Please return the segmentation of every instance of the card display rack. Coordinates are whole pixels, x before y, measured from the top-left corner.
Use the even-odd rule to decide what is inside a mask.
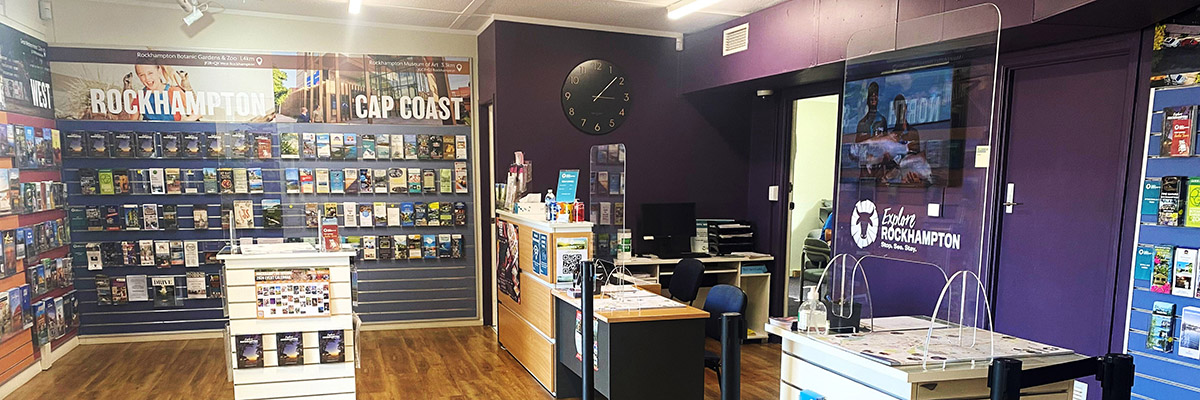
[[[263,254],[224,254],[217,256],[225,262],[227,273],[229,320],[226,330],[226,348],[228,372],[234,383],[234,399],[260,399],[284,397],[291,398],[354,399],[356,391],[355,377],[358,352],[357,327],[351,303],[350,260],[357,254],[346,252]],[[287,318],[268,318],[260,315],[259,304],[265,300],[286,297],[278,292],[265,293],[260,291],[266,281],[263,276],[272,277],[282,271],[317,272],[320,276],[304,279],[302,283],[323,283],[323,290],[303,294],[327,303],[319,314],[292,314]],[[271,278],[272,288],[292,285]],[[302,295],[298,290],[293,296]]]

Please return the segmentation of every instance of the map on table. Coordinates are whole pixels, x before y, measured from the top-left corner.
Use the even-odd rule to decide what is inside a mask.
[[[984,360],[994,357],[1010,357],[1014,358],[1066,354],[1073,354],[1072,350],[1031,341],[998,333],[992,334],[988,331],[969,328],[944,328],[933,330],[929,345],[930,349],[928,361],[936,364]],[[925,354],[927,329],[914,330],[830,335],[814,335],[810,337],[833,345],[881,363],[894,366],[922,364]],[[995,343],[993,356],[991,342],[994,338]]]

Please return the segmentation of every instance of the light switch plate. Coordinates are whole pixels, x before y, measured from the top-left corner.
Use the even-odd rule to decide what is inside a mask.
[[[773,185],[768,187],[768,201],[779,201],[779,185]]]
[[[936,203],[929,203],[927,209],[927,216],[936,218],[941,216],[940,213],[941,212],[940,208],[940,204]]]

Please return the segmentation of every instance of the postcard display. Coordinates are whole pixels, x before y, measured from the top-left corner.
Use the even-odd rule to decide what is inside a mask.
[[[274,397],[283,389],[289,398],[355,398],[356,331],[351,298],[351,259],[357,255],[352,251],[338,252],[265,254],[222,254],[217,257],[225,262],[229,320],[226,338],[227,364],[233,380],[235,399],[256,399]]]
[[[1165,86],[1161,80],[1152,84],[1140,210],[1133,261],[1125,351],[1134,356],[1138,371],[1132,391],[1139,398],[1197,398],[1195,373],[1200,367],[1200,294],[1197,290],[1197,253],[1200,248],[1200,158],[1193,148],[1196,138],[1196,105],[1200,103],[1200,86]],[[1197,50],[1173,49],[1185,53]],[[1166,25],[1169,36],[1173,25]]]
[[[63,177],[68,183],[69,211],[78,284],[99,294],[84,301],[82,334],[103,334],[223,329],[225,285],[216,253],[229,242],[231,227],[238,240],[261,243],[299,240],[316,242],[326,215],[336,219],[331,233],[345,242],[341,247],[360,250],[355,262],[362,291],[355,309],[366,323],[478,317],[474,226],[478,217],[474,201],[471,129],[469,122],[470,60],[460,58],[297,53],[256,55],[265,68],[185,66],[192,88],[182,90],[210,101],[243,101],[245,96],[217,99],[217,92],[200,92],[215,85],[241,85],[253,101],[260,90],[270,95],[272,71],[290,73],[287,102],[276,96],[273,113],[267,96],[267,116],[241,116],[242,108],[201,108],[200,122],[156,121],[120,121],[128,116],[102,113],[137,109],[138,104],[119,105],[118,89],[109,89],[113,96],[92,105],[64,100],[82,96],[65,90],[55,94],[57,122],[69,150],[64,156]],[[55,48],[53,67],[65,87],[94,87],[95,77],[69,75],[74,71],[93,71],[112,88],[148,53],[105,49],[111,59],[130,59],[129,64],[93,63],[90,49]],[[336,95],[348,106],[321,113],[320,104],[311,103],[313,123],[299,123],[302,101],[316,102],[336,97],[312,93],[347,87],[335,79],[354,81],[353,85],[391,85],[386,97],[393,113],[372,119],[352,117],[356,110],[378,112],[379,103],[367,107],[364,96]],[[442,95],[440,112],[444,119],[412,119],[415,84],[451,91]],[[409,65],[437,65],[455,72],[419,72]],[[395,72],[361,66],[388,59]],[[135,99],[143,84],[135,79],[125,96]],[[215,53],[151,52],[203,58]],[[297,65],[328,64],[308,73]],[[408,117],[396,116],[400,104],[407,104]]]

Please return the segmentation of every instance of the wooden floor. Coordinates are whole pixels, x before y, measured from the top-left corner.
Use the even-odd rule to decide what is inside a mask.
[[[467,327],[362,332],[362,366],[358,372],[357,389],[359,399],[483,399],[548,400],[553,398],[496,342],[494,330],[484,327]],[[232,399],[232,384],[227,382],[220,339],[80,346],[10,396],[18,399]],[[779,399],[779,344],[749,344],[743,347],[742,399],[754,400]],[[706,369],[706,399],[719,399],[719,390],[716,374]],[[709,341],[710,350],[718,350],[717,342]]]

